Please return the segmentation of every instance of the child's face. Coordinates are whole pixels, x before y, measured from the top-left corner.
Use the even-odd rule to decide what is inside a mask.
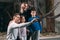
[[[25,17],[22,17],[22,22],[25,22]]]
[[[31,16],[36,16],[36,11],[31,11]]]

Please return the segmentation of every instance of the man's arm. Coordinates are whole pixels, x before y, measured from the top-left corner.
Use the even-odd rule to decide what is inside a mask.
[[[36,19],[35,17],[31,22],[22,23],[14,25],[12,25],[12,27],[13,29],[18,28],[26,27],[32,24]]]
[[[31,24],[31,22],[25,22],[27,23],[22,23],[14,25],[12,25],[11,29],[12,27],[12,29],[19,28],[25,27]]]

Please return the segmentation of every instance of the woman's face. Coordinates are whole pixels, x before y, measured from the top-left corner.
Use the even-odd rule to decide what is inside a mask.
[[[24,3],[21,4],[21,9],[26,10],[28,9],[28,4]]]
[[[22,3],[21,6],[22,9],[25,9],[25,3]]]
[[[25,9],[27,10],[29,8],[28,4],[25,4]]]

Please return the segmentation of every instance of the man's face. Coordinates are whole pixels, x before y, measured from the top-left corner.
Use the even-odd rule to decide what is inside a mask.
[[[31,11],[31,15],[33,16],[36,16],[36,11]]]
[[[20,21],[20,15],[16,15],[15,17],[15,21],[19,23]]]

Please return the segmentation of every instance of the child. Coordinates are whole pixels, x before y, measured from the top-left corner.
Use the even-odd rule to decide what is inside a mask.
[[[22,40],[26,40],[27,39],[26,32],[26,27],[22,28],[20,28],[21,36]],[[25,17],[23,15],[21,18],[21,23],[25,23]]]
[[[42,31],[42,27],[40,23],[40,21],[39,23],[37,19],[36,22],[35,22],[29,27],[30,31],[30,36],[28,37],[33,36],[31,37],[32,39],[30,40],[39,40],[40,35],[40,31]],[[31,16],[28,21],[30,21],[34,19],[35,18],[41,19],[39,17],[39,15],[38,17],[35,9],[34,8],[31,12]],[[32,34],[33,34],[33,35],[32,36]]]

